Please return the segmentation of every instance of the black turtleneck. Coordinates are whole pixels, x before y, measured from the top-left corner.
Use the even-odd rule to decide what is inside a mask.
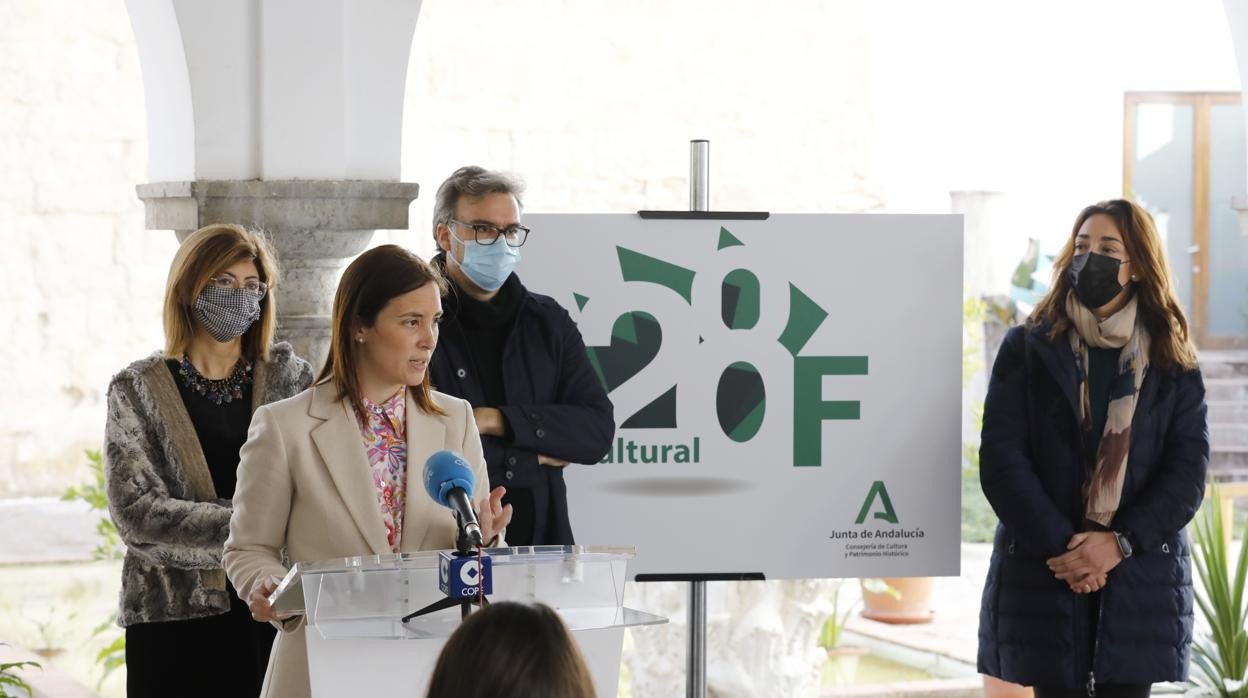
[[[464,334],[465,342],[473,361],[489,406],[498,406],[506,403],[502,365],[504,348],[524,296],[523,287],[513,273],[492,299],[483,302],[472,297],[452,281],[457,303],[455,316]]]

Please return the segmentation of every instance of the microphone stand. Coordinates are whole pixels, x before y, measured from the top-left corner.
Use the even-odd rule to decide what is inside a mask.
[[[459,599],[448,597],[439,600],[401,618],[401,622],[406,623],[414,618],[435,612],[459,606],[461,610],[461,620],[466,619],[472,611],[472,604],[489,605],[488,598],[482,594],[482,589],[479,584],[474,595],[465,597]],[[453,556],[461,558],[475,556],[462,518],[457,512],[455,515],[457,526],[456,550]]]
[[[455,516],[457,527],[456,550],[455,557],[466,557],[474,555],[473,547],[467,531],[465,523],[459,513],[456,511]]]

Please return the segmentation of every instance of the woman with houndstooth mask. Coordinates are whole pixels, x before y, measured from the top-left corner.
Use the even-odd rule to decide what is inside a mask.
[[[274,636],[273,628],[252,622],[248,608],[228,583],[220,563],[229,525],[240,449],[246,439],[253,411],[261,405],[295,395],[311,384],[311,367],[285,343],[273,344],[277,267],[264,236],[235,225],[210,225],[187,236],[172,262],[164,302],[165,349],[122,369],[109,386],[106,437],[106,473],[110,512],[127,549],[123,569],[119,623],[125,628],[128,696],[207,695],[258,696]]]

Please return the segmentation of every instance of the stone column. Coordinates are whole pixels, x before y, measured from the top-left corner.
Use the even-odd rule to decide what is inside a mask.
[[[267,231],[276,249],[282,278],[278,290],[278,338],[292,342],[297,353],[319,369],[325,359],[330,336],[330,315],[338,277],[347,260],[366,248],[376,229],[407,229],[409,204],[417,196],[418,184],[374,181],[199,181],[143,184],[137,187],[138,195],[146,204],[146,228],[175,231],[180,241],[193,230],[212,223],[234,223]]]
[[[959,191],[950,191],[951,213],[964,215],[963,252],[964,287],[967,292],[976,295],[1003,293],[1008,290],[1008,278],[1012,268],[1001,268],[1000,259],[1008,247],[1001,250],[1003,238],[1007,245],[1012,241],[1006,223],[1007,216],[1005,195],[1001,192],[985,191]],[[1020,258],[1025,246],[1018,248]]]
[[[344,261],[364,250],[376,229],[407,229],[409,204],[417,195],[418,185],[400,182],[401,127],[410,49],[421,4],[416,0],[126,0],[143,72],[149,138],[148,175],[152,183],[138,186],[139,197],[147,204],[146,227],[185,233],[209,223],[236,223],[269,231],[275,244],[284,276],[278,296],[278,334],[318,368],[325,355],[333,293]]]

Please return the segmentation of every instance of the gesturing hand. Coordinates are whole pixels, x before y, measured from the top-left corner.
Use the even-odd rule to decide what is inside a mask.
[[[1067,553],[1045,561],[1048,567],[1058,580],[1068,583],[1076,593],[1087,593],[1100,589],[1106,582],[1108,572],[1120,563],[1123,559],[1113,532],[1084,532],[1075,534],[1067,545]]]
[[[481,528],[483,541],[489,542],[508,525],[512,517],[512,505],[502,505],[502,499],[506,492],[505,487],[499,486],[493,489],[487,499],[476,502],[474,506],[477,510],[478,521]]]

